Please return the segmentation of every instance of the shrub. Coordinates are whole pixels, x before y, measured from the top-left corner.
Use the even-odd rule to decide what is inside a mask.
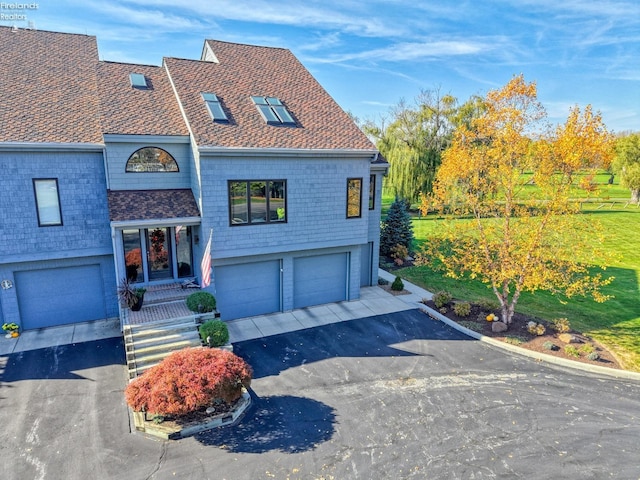
[[[216,308],[216,300],[214,296],[207,292],[202,291],[193,293],[187,297],[186,302],[188,309],[194,312],[199,313],[204,313],[213,312]]]
[[[404,284],[399,276],[396,276],[396,277],[391,286],[391,289],[394,291],[402,291],[404,288]]]
[[[443,290],[438,292],[433,295],[433,301],[436,307],[440,308],[447,305],[451,301],[453,297],[452,296],[449,292]]]
[[[388,285],[389,283],[389,281],[381,277],[379,277],[378,280],[378,285]]]
[[[448,310],[446,307],[441,307],[440,309],[439,307],[439,312],[444,315],[445,314],[449,311]]]
[[[413,239],[413,227],[411,217],[408,212],[409,202],[397,197],[389,209],[385,220],[381,223],[380,246],[380,253],[384,256],[389,256],[392,249],[398,245],[406,247],[407,251],[410,251]]]
[[[601,358],[600,357],[598,353],[594,351],[595,352],[592,352],[587,355],[587,359],[591,360],[592,361],[597,361]]]
[[[520,345],[526,342],[526,339],[523,338],[518,336],[509,336],[505,337],[504,342],[509,344],[516,345]]]
[[[556,332],[561,333],[565,333],[570,331],[570,324],[567,318],[559,318],[551,320],[552,326],[552,327]]]
[[[143,411],[163,415],[183,416],[206,407],[219,400],[231,404],[242,396],[242,387],[248,388],[251,382],[252,372],[251,368],[244,360],[230,352],[220,349],[188,348],[172,353],[159,364],[151,368],[142,375],[133,380],[125,389],[125,398],[128,405],[135,411]]]
[[[204,343],[211,347],[218,347],[226,344],[229,340],[229,336],[228,327],[226,323],[220,320],[209,320],[200,325],[199,330],[200,336]]]
[[[540,336],[544,334],[546,330],[545,326],[540,323],[535,323],[537,322],[530,321],[527,325],[527,329],[529,333]]]
[[[587,355],[594,352],[596,350],[594,345],[586,343],[587,344],[583,344],[579,349],[580,353],[583,354]]]
[[[549,341],[545,341],[542,346],[544,348],[542,349],[553,351],[558,349],[558,348],[553,342]]]
[[[481,309],[485,311],[490,312],[497,310],[499,308],[499,304],[494,300],[483,298],[478,301],[477,304]]]
[[[564,349],[565,353],[570,356],[578,358],[579,356],[580,358],[580,353],[578,349],[574,346],[572,345],[566,345]]]
[[[391,248],[389,256],[395,260],[395,261],[400,260],[400,265],[404,264],[404,260],[409,256],[408,248],[404,245],[398,244]]]
[[[454,304],[454,305],[453,309],[455,314],[460,317],[466,317],[470,315],[471,311],[471,305],[467,302],[461,302]]]

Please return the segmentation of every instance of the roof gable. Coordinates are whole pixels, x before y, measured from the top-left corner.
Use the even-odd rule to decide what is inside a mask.
[[[263,47],[207,40],[208,51],[215,55],[216,62],[165,58],[165,65],[177,92],[196,142],[200,146],[216,146],[236,148],[358,149],[374,150],[375,148],[362,132],[288,49]],[[295,120],[295,126],[266,124],[252,100],[251,96],[277,97],[284,105]],[[202,91],[215,94],[219,99],[229,119],[228,124],[216,123],[211,120],[201,95]]]
[[[98,58],[96,38],[91,36],[0,27],[0,89],[2,96],[0,103],[0,142],[21,142],[102,143],[95,68]]]

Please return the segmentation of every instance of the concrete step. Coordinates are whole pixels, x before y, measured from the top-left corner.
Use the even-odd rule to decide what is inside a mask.
[[[181,288],[181,285],[177,284],[172,284],[168,285],[163,285],[148,287],[144,298],[144,303],[148,305],[165,302],[180,300],[184,301],[190,294],[200,290],[197,288]]]
[[[155,353],[147,353],[140,357],[137,357],[133,360],[128,360],[127,363],[129,378],[132,379],[138,376],[143,372],[159,363],[170,354],[175,351],[181,350],[185,348],[194,347],[200,347],[200,341],[189,344],[184,342],[183,341]]]
[[[145,327],[141,326],[134,326],[138,328],[130,328],[126,325],[124,331],[125,339],[130,339],[135,342],[146,338],[161,337],[174,334],[181,334],[183,333],[198,332],[196,322],[187,320],[187,321],[182,320],[182,321],[172,323],[156,324],[149,324]]]
[[[136,348],[132,351],[127,352],[127,364],[131,363],[131,366],[140,366],[152,362],[158,362],[174,351],[192,347],[198,347],[202,345],[199,338],[191,337],[193,338],[184,338],[180,340],[158,345],[151,345],[141,348]]]
[[[136,343],[127,345],[126,356],[127,354],[127,359],[132,358],[142,358],[148,354],[153,354],[167,350],[170,351],[180,348],[179,345],[190,346],[199,346],[201,342],[199,335],[195,334],[189,335],[175,335],[151,339],[147,339],[142,343]]]
[[[132,325],[125,325],[124,330],[125,347],[128,370],[130,379],[135,378],[143,371],[157,364],[173,351],[191,347],[199,347],[201,343],[196,324],[194,318],[178,319],[173,318],[151,323]]]
[[[180,331],[169,331],[165,334],[160,336],[156,335],[148,335],[133,337],[130,342],[126,342],[127,351],[130,351],[134,349],[139,350],[151,346],[158,346],[189,338],[199,339],[199,334],[193,325],[190,330]]]

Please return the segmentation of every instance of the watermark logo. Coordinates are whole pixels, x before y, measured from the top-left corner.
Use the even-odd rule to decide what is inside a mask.
[[[15,26],[19,23],[28,23],[31,28],[32,22],[29,16],[32,12],[39,9],[39,3],[4,2],[0,2],[0,23],[10,23]]]

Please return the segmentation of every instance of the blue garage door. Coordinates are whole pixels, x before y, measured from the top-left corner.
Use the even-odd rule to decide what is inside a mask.
[[[106,318],[104,293],[100,265],[93,265],[15,272],[15,278],[16,290],[23,329],[32,329],[102,319]]]
[[[229,320],[281,311],[281,285],[280,276],[281,264],[279,260],[215,267],[215,281],[217,308],[223,320]]]
[[[302,257],[294,259],[294,308],[301,308],[309,306],[346,300],[347,294],[348,253],[338,253],[318,256]]]

